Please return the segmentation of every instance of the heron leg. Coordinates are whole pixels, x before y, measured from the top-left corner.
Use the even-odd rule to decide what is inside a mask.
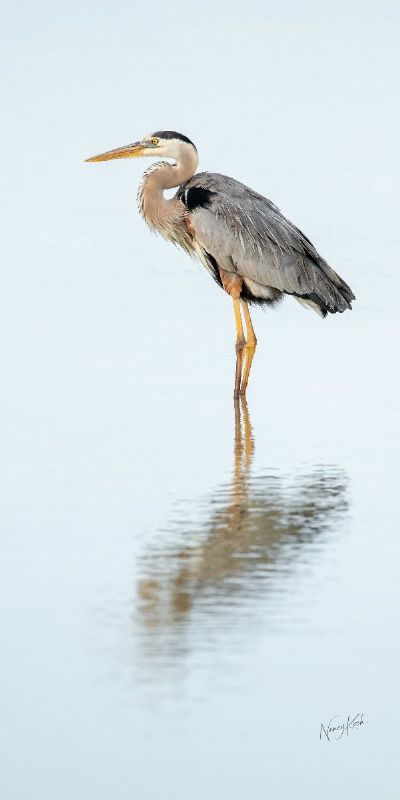
[[[240,302],[239,298],[234,298],[233,300],[236,331],[236,369],[235,376],[234,397],[236,398],[240,396],[241,381],[243,365],[244,351],[246,344],[244,336],[240,307]]]
[[[247,302],[242,299],[242,307],[247,329],[247,340],[245,350],[245,359],[242,379],[240,393],[243,397],[245,395],[252,363],[256,348],[257,342]]]

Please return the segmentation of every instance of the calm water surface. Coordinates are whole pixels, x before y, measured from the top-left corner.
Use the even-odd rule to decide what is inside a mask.
[[[229,340],[216,355],[210,346],[206,366],[214,388],[202,392],[203,367],[187,370],[180,393],[175,388],[185,371],[178,362],[168,368],[161,397],[156,389],[158,378],[145,353],[131,359],[129,339],[120,334],[123,357],[109,344],[95,361],[91,341],[82,348],[80,321],[75,323],[77,340],[61,369],[39,371],[44,346],[50,361],[58,345],[40,338],[40,360],[36,340],[24,342],[24,367],[8,361],[10,398],[4,415],[2,499],[4,621],[2,639],[3,776],[10,797],[31,798],[31,785],[40,786],[42,797],[61,796],[141,798],[203,796],[264,797],[266,780],[274,796],[303,796],[305,785],[316,798],[323,784],[327,797],[334,797],[337,769],[354,788],[362,776],[364,795],[373,797],[380,779],[395,788],[397,779],[392,770],[397,738],[398,591],[397,582],[398,544],[395,411],[391,376],[368,393],[369,369],[357,374],[358,402],[351,408],[329,369],[310,387],[294,364],[288,371],[278,351],[268,349],[268,339],[291,327],[290,311],[258,318],[266,340],[258,355],[248,404],[235,405],[228,394],[234,358]],[[346,716],[364,713],[365,726],[338,742],[319,741],[320,726],[337,714]],[[342,320],[332,335],[350,339],[361,363],[364,344]],[[31,359],[37,357],[38,371],[31,373],[28,398],[24,386]],[[343,357],[332,347],[332,359],[342,365]],[[134,367],[143,370],[139,391]],[[347,379],[353,372],[353,358],[348,358]],[[302,327],[302,310],[292,323]],[[277,372],[268,376],[269,359]]]

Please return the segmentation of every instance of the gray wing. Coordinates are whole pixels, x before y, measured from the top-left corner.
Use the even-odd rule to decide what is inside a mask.
[[[324,313],[340,311],[350,308],[354,296],[350,288],[319,254],[304,234],[282,215],[278,208],[270,201],[234,179],[219,174],[198,173],[178,190],[178,195],[188,209],[197,241],[219,266],[230,272],[237,272],[243,279],[248,291],[249,300],[272,299],[281,293],[291,294],[315,306]]]

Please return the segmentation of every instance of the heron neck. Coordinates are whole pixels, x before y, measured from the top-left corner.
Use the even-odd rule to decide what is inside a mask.
[[[177,201],[173,198],[169,200],[164,198],[163,191],[180,186],[192,177],[196,170],[198,163],[197,153],[194,149],[193,152],[184,153],[173,165],[166,162],[160,162],[153,165],[144,174],[138,195],[139,209],[148,223],[160,230],[166,225],[177,212]]]
[[[158,186],[161,191],[177,187],[189,180],[194,174],[198,165],[198,158],[196,150],[192,146],[189,150],[181,153],[175,164],[169,164],[166,162],[162,162],[157,170],[156,168],[153,173],[157,182]]]

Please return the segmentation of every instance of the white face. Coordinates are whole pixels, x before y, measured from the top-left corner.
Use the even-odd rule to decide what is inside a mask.
[[[144,149],[143,148],[142,156],[162,156],[178,160],[182,157],[183,154],[188,152],[188,149],[193,150],[193,146],[179,139],[164,139],[148,135],[143,138],[140,143]]]

